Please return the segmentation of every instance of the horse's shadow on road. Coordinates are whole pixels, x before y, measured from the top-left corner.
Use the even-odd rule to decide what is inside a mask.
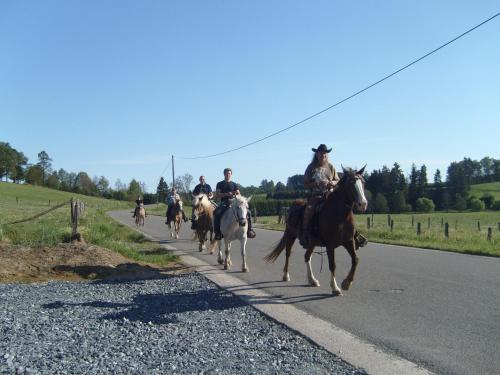
[[[305,296],[289,296],[285,298],[281,296],[268,296],[264,297],[252,296],[237,297],[225,290],[216,288],[191,291],[177,291],[161,294],[146,294],[140,293],[134,296],[131,302],[124,302],[97,300],[79,303],[57,301],[43,305],[44,309],[54,309],[87,307],[104,310],[104,314],[99,318],[104,320],[141,322],[147,324],[170,324],[181,323],[192,318],[190,312],[226,311],[230,313],[237,313],[233,310],[241,309],[249,304],[277,304],[282,305],[291,302],[301,302],[327,298],[326,294],[320,294]],[[125,282],[117,281],[103,282],[98,283],[112,284]]]

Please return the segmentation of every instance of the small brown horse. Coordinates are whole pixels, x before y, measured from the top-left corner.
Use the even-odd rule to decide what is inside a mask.
[[[170,216],[168,223],[168,226],[171,231],[171,237],[174,238],[178,239],[181,226],[181,224],[183,217],[181,208],[178,202],[171,207]],[[173,229],[172,226],[172,220],[173,222]]]
[[[343,168],[343,175],[333,192],[329,193],[323,203],[319,203],[319,210],[312,222],[316,229],[312,243],[305,253],[305,259],[309,284],[313,286],[319,286],[319,282],[313,275],[310,261],[313,250],[316,246],[326,246],[331,276],[330,284],[334,295],[343,295],[335,279],[335,260],[334,251],[336,247],[344,246],[351,257],[352,264],[351,269],[341,285],[343,290],[348,290],[353,280],[358,262],[358,258],[355,252],[356,244],[354,237],[355,232],[353,208],[355,204],[363,213],[366,209],[368,203],[364,194],[364,180],[362,175],[365,167],[358,171]],[[297,237],[302,224],[302,219],[306,202],[302,200],[296,200],[290,209],[285,231],[280,241],[271,253],[266,256],[266,261],[273,262],[277,259],[281,252],[286,248],[286,259],[283,277],[283,281],[290,281],[288,270],[289,260],[293,243]]]
[[[192,202],[192,208],[196,218],[196,224],[195,239],[198,239],[199,243],[199,250],[200,252],[206,248],[205,243],[207,240],[207,235],[210,231],[210,241],[212,241],[213,233],[213,217],[214,207],[206,194],[200,194],[193,197]]]
[[[145,221],[146,213],[143,203],[139,203],[141,204],[139,206],[135,208],[135,222],[136,226],[144,226]]]

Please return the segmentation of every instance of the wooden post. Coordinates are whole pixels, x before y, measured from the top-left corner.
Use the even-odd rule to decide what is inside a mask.
[[[82,238],[81,236],[79,232],[78,234],[78,226],[79,218],[81,211],[81,207],[80,203],[72,198],[71,201],[71,216],[72,232],[71,239],[70,239],[73,243],[73,241],[82,242]]]
[[[51,206],[51,200],[49,200],[48,205]]]
[[[393,218],[392,220],[391,218],[391,222],[390,229],[391,227],[391,232],[393,232],[394,222]]]
[[[390,214],[388,214],[387,217],[388,222],[388,226],[390,226],[391,218]]]
[[[20,203],[19,202],[19,199],[16,195],[16,204]],[[500,228],[500,222],[499,224],[499,230]]]
[[[444,218],[442,218],[441,221],[441,228],[443,228],[444,220]]]
[[[372,213],[371,216],[371,224],[373,227],[374,223],[374,213]],[[500,222],[499,224],[499,231],[500,229]]]
[[[367,217],[367,229],[370,229],[370,217]]]
[[[414,226],[414,217],[412,214],[412,224],[411,224],[413,228]]]
[[[449,238],[449,225],[446,221],[445,227],[445,231],[444,234],[445,232],[445,237],[448,238]]]
[[[498,222],[498,229],[500,232],[500,222]]]
[[[487,240],[491,242],[492,238],[492,229],[493,228],[489,227],[488,228]]]
[[[421,233],[421,224],[419,221],[417,224],[417,235],[420,235]]]
[[[255,207],[254,206],[253,211],[254,222],[257,222],[257,211]]]
[[[478,231],[481,231],[480,221],[478,219],[477,225]]]
[[[455,220],[455,231],[457,231],[458,227],[458,220]]]
[[[278,213],[278,224],[280,224],[282,219],[282,207],[280,207]]]
[[[429,216],[428,218],[428,229],[430,229],[431,225],[431,220]]]

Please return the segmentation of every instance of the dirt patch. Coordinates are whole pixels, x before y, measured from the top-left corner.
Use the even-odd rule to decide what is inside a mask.
[[[171,264],[167,267],[160,267],[150,264],[130,260],[115,252],[94,245],[82,244],[63,244],[53,247],[40,247],[34,248],[0,243],[0,282],[27,282],[44,281],[53,279],[64,280],[103,279],[144,279],[161,278],[168,274],[188,272],[189,268],[177,263]]]

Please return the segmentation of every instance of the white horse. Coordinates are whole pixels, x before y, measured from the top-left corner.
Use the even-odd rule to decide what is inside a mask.
[[[230,256],[231,242],[235,240],[239,240],[241,249],[242,259],[242,272],[250,272],[246,262],[246,248],[248,224],[247,220],[248,204],[252,197],[246,198],[240,195],[238,195],[229,201],[231,202],[230,206],[223,214],[221,218],[220,227],[221,232],[224,238],[225,250],[225,258],[223,261],[221,247],[218,240],[212,240],[210,248],[211,255],[218,243],[218,261],[220,264],[224,263],[224,269],[229,270],[232,264]]]

